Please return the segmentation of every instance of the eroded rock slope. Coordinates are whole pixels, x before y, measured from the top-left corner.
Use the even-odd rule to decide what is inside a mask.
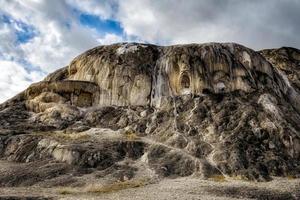
[[[71,173],[73,178],[69,184],[82,184],[76,175],[102,173],[101,180],[124,180],[144,177],[148,180],[170,177],[195,175],[201,178],[207,178],[215,176],[236,177],[253,180],[270,180],[272,176],[298,176],[300,171],[300,122],[299,70],[300,56],[299,50],[286,48],[256,52],[239,44],[225,43],[193,44],[162,47],[148,44],[124,43],[94,48],[78,56],[67,66],[49,75],[41,82],[32,84],[29,88],[15,97],[0,105],[0,151],[1,159],[27,163],[40,166],[41,176],[49,179],[52,184],[67,184],[56,177]],[[11,185],[28,184],[37,184],[41,179],[29,181],[27,176],[26,180],[10,181]],[[59,167],[62,172],[57,174],[47,168],[50,162]],[[0,184],[5,185],[5,177],[0,171]]]

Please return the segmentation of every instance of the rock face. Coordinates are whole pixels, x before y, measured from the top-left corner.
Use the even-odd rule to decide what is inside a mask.
[[[99,86],[98,93],[94,91],[93,101],[93,105],[106,106],[119,106],[140,105],[145,106],[150,105],[160,108],[160,104],[163,100],[173,96],[192,94],[197,95],[210,92],[215,94],[231,92],[241,90],[241,91],[250,92],[260,88],[269,86],[273,87],[272,83],[275,78],[274,70],[270,64],[258,53],[237,44],[214,44],[190,45],[161,47],[151,45],[137,44],[129,44],[105,46],[97,47],[88,51],[74,59],[68,67],[68,70],[64,69],[50,75],[46,80],[57,81],[67,80],[82,81],[94,83]]]
[[[261,51],[261,54],[271,63],[277,68],[279,73],[283,78],[286,86],[284,90],[290,100],[290,101],[298,111],[299,113],[300,107],[300,99],[299,95],[300,93],[300,67],[299,69],[300,63],[300,51],[297,49],[284,47],[279,49],[265,50]]]
[[[300,50],[293,48],[283,47],[278,49],[262,50],[261,53],[264,57],[278,69],[282,70],[286,75],[288,79],[292,84],[292,85],[299,93],[300,89],[300,67],[299,69],[300,61]]]
[[[112,169],[109,174],[120,180],[131,179],[142,177],[153,178],[195,175],[205,179],[214,176],[237,177],[253,180],[268,180],[273,176],[300,176],[300,81],[299,77],[300,59],[300,51],[292,48],[283,48],[256,52],[239,44],[225,43],[194,44],[161,47],[147,44],[123,43],[93,48],[77,57],[67,66],[49,75],[41,82],[32,84],[29,88],[15,97],[0,105],[0,156],[4,159],[13,161],[35,163],[49,160],[66,165],[66,170],[88,169],[106,174],[105,170]],[[116,175],[118,170],[121,165],[123,175]]]

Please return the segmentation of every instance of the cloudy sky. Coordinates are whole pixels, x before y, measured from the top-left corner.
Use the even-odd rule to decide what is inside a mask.
[[[300,0],[0,0],[0,103],[24,89],[31,83],[41,80],[46,74],[66,65],[77,55],[88,49],[98,45],[108,44],[125,41],[133,41],[166,45],[179,43],[232,42],[240,43],[254,49],[273,48],[284,46],[292,46],[300,49]]]

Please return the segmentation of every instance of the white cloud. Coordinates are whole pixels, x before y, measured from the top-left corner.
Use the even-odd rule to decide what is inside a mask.
[[[5,89],[4,84],[8,85],[11,90],[6,92],[1,98],[6,98],[24,89],[31,82],[37,80],[33,76],[34,72],[27,73],[20,61],[25,61],[35,68],[40,69],[41,73],[50,73],[57,69],[65,66],[77,55],[88,49],[101,44],[108,44],[112,42],[117,42],[122,41],[122,37],[108,33],[100,36],[95,30],[81,25],[78,20],[78,16],[74,11],[72,7],[62,0],[17,0],[15,1],[5,0],[0,1],[0,11],[10,17],[12,22],[11,24],[5,23],[0,23],[0,60],[1,64],[0,69],[12,68],[6,73],[12,73],[7,75],[11,78],[0,77],[3,93]],[[16,21],[32,26],[35,30],[36,34],[32,39],[25,43],[17,44],[16,32],[20,31]],[[103,14],[105,18],[105,12],[108,7],[104,7],[102,11],[98,8],[92,12],[98,14]],[[21,70],[15,81],[10,81],[13,74],[17,69]],[[76,2],[80,6],[79,0]],[[89,5],[93,7],[91,3]]]
[[[39,34],[27,43],[20,45],[20,48],[26,57],[27,61],[34,65],[39,67],[46,72],[51,72],[56,69],[67,65],[70,60],[78,54],[85,50],[98,45],[96,33],[92,30],[79,25],[76,21],[75,17],[72,14],[70,9],[64,1],[57,0],[45,1],[23,0],[21,1],[7,1],[4,10],[8,14],[14,18],[32,26],[36,29]]]
[[[29,42],[21,45],[21,47],[27,57],[28,61],[33,64],[41,67],[45,72],[51,72],[56,69],[62,67],[66,65],[78,54],[83,52],[83,51],[95,46],[98,45],[97,41],[95,36],[93,36],[93,32],[80,28],[75,24],[71,26],[69,31],[67,27],[60,27],[54,23],[48,23],[43,29],[40,36],[36,37]]]
[[[3,102],[9,98],[13,97],[16,94],[27,88],[32,82],[40,81],[43,78],[44,74],[38,71],[34,71],[28,72],[22,66],[15,62],[11,61],[0,61],[0,68],[2,69],[0,75],[0,103]]]
[[[82,0],[68,0],[69,3],[85,12],[113,18],[121,23],[127,38],[137,38],[142,41],[167,45],[165,44],[189,43],[194,42],[198,43],[211,42],[234,42],[243,44],[253,49],[271,48],[285,46],[289,46],[300,47],[300,39],[297,34],[300,32],[299,20],[300,14],[300,1],[296,0],[266,0],[262,1],[256,0],[247,0],[243,1],[237,0],[172,0],[174,1],[164,0],[155,1],[149,0],[92,0],[88,1]]]
[[[106,19],[113,18],[115,11],[116,8],[115,8],[118,4],[117,0],[73,0],[67,0],[67,3],[71,6],[86,13],[96,15],[104,19]]]
[[[101,44],[108,44],[111,42],[122,41],[122,37],[109,33],[105,35],[98,35],[95,29],[85,27],[81,25],[72,10],[72,7],[64,1],[58,0],[42,0],[38,1],[32,0],[24,0],[20,1],[6,1],[5,5],[2,10],[14,18],[32,26],[37,30],[38,35],[28,42],[20,45],[20,49],[26,57],[27,61],[34,65],[39,67],[44,71],[48,73],[66,65],[77,55],[88,49]],[[92,12],[96,14],[105,14],[101,10],[105,11],[110,6],[106,5],[101,9],[97,6]],[[82,1],[74,1],[74,4],[78,6],[86,4],[80,3]],[[92,1],[86,1],[84,2],[91,2],[87,4],[89,7],[93,8]],[[12,40],[8,40],[13,46]]]
[[[12,60],[13,59],[21,56],[23,52],[16,46],[16,37],[14,28],[14,24],[12,25],[2,23],[4,24],[1,24],[0,22],[0,44],[1,42],[0,49],[0,54],[3,58],[2,59]]]
[[[300,38],[297,36],[300,31],[299,21],[300,13],[300,1],[294,0],[288,0],[284,1],[276,0],[267,0],[263,1],[253,0],[246,1],[232,0],[226,0],[222,1],[216,0],[191,0],[187,1],[183,0],[170,1],[166,0],[155,1],[147,0],[120,0],[118,12],[115,16],[121,23],[125,31],[129,35],[134,35],[150,42],[171,44],[197,42],[197,43],[210,42],[237,42],[256,49],[286,46],[291,46],[300,47]]]
[[[122,42],[124,39],[121,37],[117,35],[108,33],[109,34],[106,34],[103,38],[99,38],[98,41],[101,44],[106,45],[115,43]]]

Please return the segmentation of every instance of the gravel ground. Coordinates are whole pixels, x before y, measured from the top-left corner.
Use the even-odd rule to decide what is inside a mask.
[[[208,180],[202,180],[191,177],[184,177],[186,178],[168,179],[164,179],[157,183],[148,185],[141,187],[122,190],[115,192],[100,194],[76,193],[63,195],[58,193],[58,188],[23,187],[0,188],[0,199],[8,198],[9,199],[32,199],[62,199],[66,200],[77,199],[84,199],[127,200],[141,199],[154,200],[167,200],[171,199],[176,200],[202,200],[223,199],[259,199],[263,200],[268,199],[272,200],[281,199],[300,199],[300,179],[273,178],[275,180],[268,182],[250,182],[235,180],[228,180],[220,182]]]

